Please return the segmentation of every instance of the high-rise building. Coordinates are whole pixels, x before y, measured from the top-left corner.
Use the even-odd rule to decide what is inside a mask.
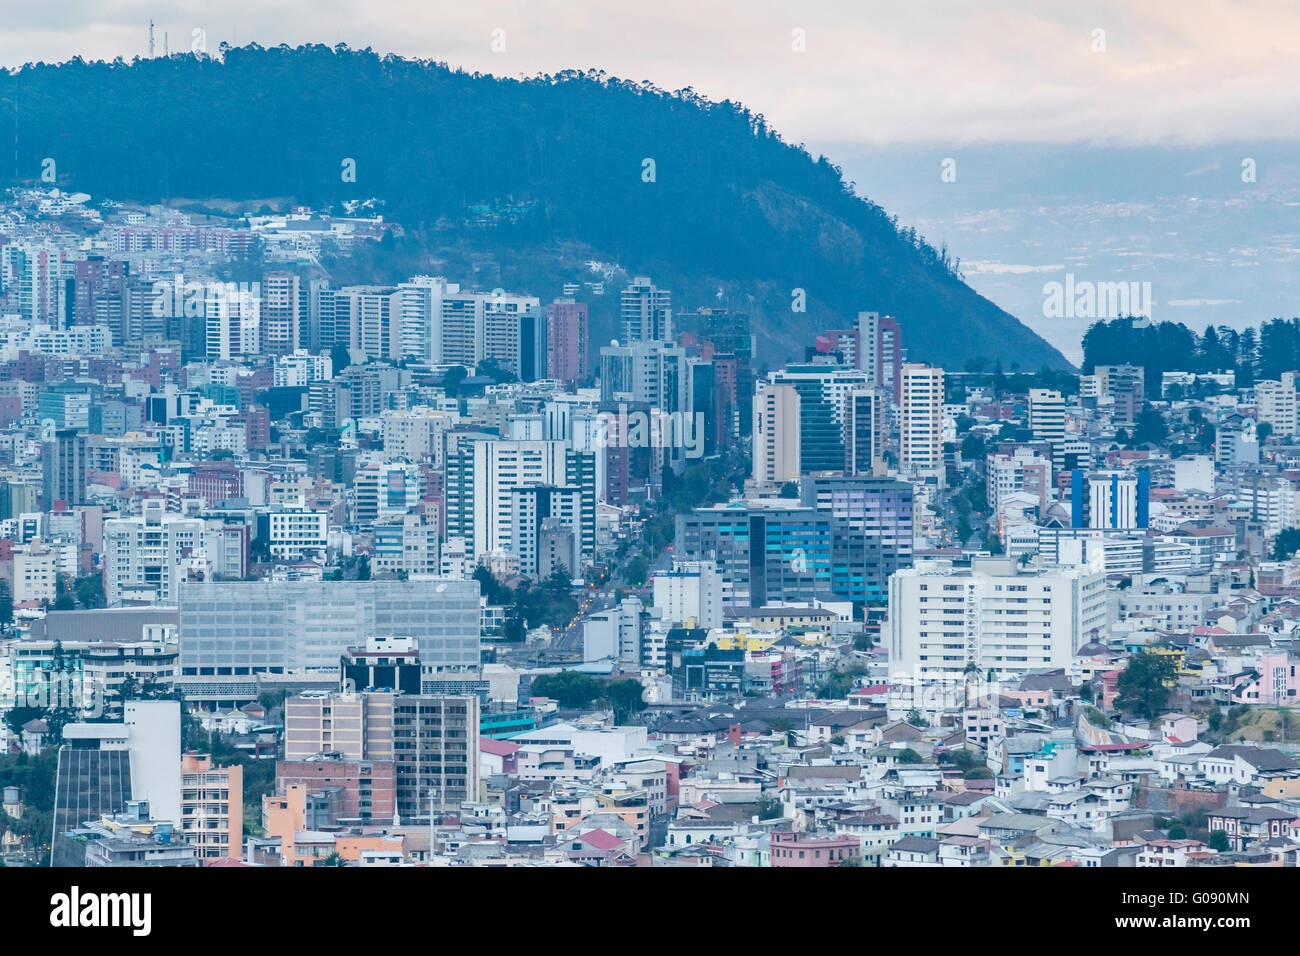
[[[622,337],[622,344],[651,340],[665,342],[673,340],[671,294],[670,290],[658,289],[648,277],[638,275],[622,293],[620,310]]]
[[[586,380],[589,374],[589,360],[588,308],[586,303],[578,303],[571,299],[558,299],[546,307],[546,377],[572,385]]]
[[[789,365],[784,369],[771,374],[770,381],[776,384],[789,384],[799,393],[799,423],[800,467],[802,472],[841,471],[845,468],[845,414],[849,392],[869,384],[867,373],[837,364],[822,362]]]
[[[1143,469],[1132,475],[1119,472],[1100,472],[1089,476],[1079,469],[1071,472],[1071,526],[1077,528],[1087,527],[1095,529],[1124,530],[1149,527],[1150,472]]]
[[[127,292],[130,269],[127,260],[110,259],[97,255],[89,255],[86,259],[73,263],[74,300],[72,310],[72,322],[79,325],[102,325],[111,329],[114,346],[139,337],[131,336],[129,298]]]
[[[87,462],[86,437],[74,428],[58,428],[42,445],[43,497],[43,507],[48,510],[57,502],[61,501],[71,506],[86,504],[86,468]]]
[[[816,506],[769,507],[715,506],[676,516],[676,556],[680,561],[714,561],[722,581],[722,600],[726,607],[757,607],[832,595],[852,601],[882,601],[890,573],[910,564],[913,532],[912,491],[909,484],[887,480],[828,478],[807,482],[804,493]]]
[[[875,386],[854,387],[845,398],[844,424],[845,470],[846,475],[871,475],[883,461],[885,443],[889,430],[886,410],[887,400],[884,390]]]
[[[901,327],[893,316],[882,316],[876,312],[860,312],[855,322],[857,367],[869,375],[869,383],[883,389],[896,405],[901,401],[903,354]]]
[[[1145,372],[1143,366],[1127,365],[1097,366],[1094,371],[1099,397],[1111,403],[1113,417],[1117,422],[1128,423],[1134,422],[1145,401]]]
[[[397,809],[402,820],[408,822],[428,821],[431,814],[479,799],[479,698],[472,695],[430,695],[397,696],[394,701],[393,730],[397,787]]]
[[[205,356],[210,361],[228,361],[259,354],[262,349],[261,318],[261,302],[259,294],[238,284],[213,282],[206,286],[203,297],[205,346]]]
[[[1055,442],[1063,441],[1065,436],[1065,401],[1059,390],[1031,388],[1028,395],[1029,405],[1029,425],[1035,439],[1040,441]]]
[[[442,317],[444,296],[460,292],[458,284],[447,282],[446,278],[420,275],[400,284],[402,320],[401,347],[403,357],[423,362],[436,363],[442,361]]]
[[[398,518],[376,522],[374,526],[374,549],[372,559],[372,571],[402,573],[410,575],[436,575],[439,569],[438,550],[438,525],[419,513],[409,513]]]
[[[262,278],[261,291],[262,303],[261,312],[262,350],[265,354],[280,356],[292,354],[302,342],[302,327],[308,312],[307,296],[299,276],[285,271],[265,272]]]
[[[330,351],[337,343],[347,346],[349,339],[349,331],[346,322],[340,323],[338,313],[337,290],[332,289],[327,279],[314,279],[309,282],[308,297],[308,325],[306,335],[306,347],[312,350]]]
[[[19,605],[34,601],[53,603],[56,599],[58,578],[61,568],[62,549],[53,547],[39,539],[34,539],[21,546],[12,549],[12,584],[11,597],[14,603]]]
[[[492,363],[499,369],[512,373],[522,381],[530,382],[546,376],[546,317],[535,303],[521,308],[508,307],[524,301],[521,296],[491,300],[484,316],[484,348],[483,359]]]
[[[396,362],[402,357],[403,333],[402,291],[393,287],[371,286],[351,286],[339,289],[335,295],[336,327],[346,324],[347,334],[346,344],[354,351],[362,353],[371,360]]]
[[[582,538],[588,493],[580,486],[529,485],[510,488],[510,542],[506,547],[519,557],[519,574],[543,580],[562,565],[570,578],[580,573],[583,557]]]
[[[800,446],[800,396],[793,385],[759,382],[757,386],[753,405],[754,419],[752,434],[753,479],[761,485],[781,484],[798,481],[801,471]]]
[[[660,411],[671,413],[683,410],[687,404],[687,357],[684,349],[658,341],[645,340],[626,344],[604,346],[599,350],[601,401],[608,404],[641,404]]]
[[[587,562],[595,553],[595,453],[570,451],[563,441],[514,441],[480,440],[447,454],[446,487],[446,535],[471,542],[475,558],[497,550],[518,555],[515,503],[511,496],[515,488],[546,487],[580,491],[582,509],[579,536],[582,559]],[[544,517],[564,517],[559,514],[536,515],[539,524]]]
[[[181,756],[181,816],[178,822],[182,837],[193,846],[199,859],[243,859],[243,768],[239,765],[220,767],[214,766],[211,756],[190,752]]]
[[[656,571],[653,581],[654,607],[662,610],[662,621],[681,626],[692,620],[695,627],[707,629],[722,626],[722,580],[715,563],[707,561],[676,561],[671,569]]]
[[[943,467],[942,418],[944,391],[944,369],[909,363],[901,369],[900,463],[902,468],[920,471],[941,471]]]
[[[518,361],[520,318],[540,310],[540,300],[535,297],[498,292],[488,293],[453,291],[449,288],[442,293],[439,331],[435,335],[438,352],[431,351],[430,361],[448,364],[458,364],[472,368],[489,356],[505,368]],[[544,364],[545,342],[540,344],[540,354]],[[544,329],[533,337],[544,336]],[[537,348],[537,341],[530,341],[532,347]],[[489,330],[491,334],[491,349],[489,349]]]
[[[423,475],[416,465],[402,461],[370,463],[356,470],[354,477],[354,520],[360,526],[369,527],[380,521],[400,520],[421,501],[423,490]]]

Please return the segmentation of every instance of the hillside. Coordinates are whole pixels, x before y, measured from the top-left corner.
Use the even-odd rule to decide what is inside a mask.
[[[225,49],[221,60],[181,55],[132,62],[33,64],[0,79],[0,127],[16,128],[16,182],[36,181],[44,157],[56,159],[60,185],[104,197],[150,202],[215,197],[237,200],[276,196],[323,208],[348,199],[376,198],[428,248],[466,245],[454,255],[498,254],[508,275],[561,249],[620,264],[675,290],[678,309],[720,300],[752,313],[762,358],[773,363],[798,354],[814,330],[844,326],[858,310],[873,309],[899,316],[911,358],[957,369],[976,357],[1028,369],[1069,367],[1059,352],[958,279],[945,253],[938,252],[875,205],[856,197],[836,166],[782,141],[763,119],[732,102],[710,103],[689,90],[671,93],[598,74],[570,72],[525,80],[466,74],[439,64],[322,46],[263,48],[255,46]],[[502,212],[501,225],[466,225],[471,207]],[[806,290],[807,314],[791,312],[794,289]],[[573,271],[546,277],[557,286],[530,290],[552,296]],[[355,160],[356,182],[342,181],[344,159]],[[647,159],[654,162],[654,182],[642,181]]]

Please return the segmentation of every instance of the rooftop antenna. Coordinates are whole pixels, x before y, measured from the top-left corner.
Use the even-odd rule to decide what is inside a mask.
[[[152,19],[149,19],[149,26],[148,54],[150,58],[154,58],[154,40],[155,34],[154,27],[154,23]]]
[[[164,33],[164,58],[169,57],[169,53],[168,34],[166,30]]]

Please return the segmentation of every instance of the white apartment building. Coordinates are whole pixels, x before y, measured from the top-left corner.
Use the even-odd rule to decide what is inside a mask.
[[[401,349],[404,357],[426,362],[440,362],[442,351],[442,303],[445,295],[459,293],[459,286],[441,277],[419,275],[400,285],[402,322],[401,331]]]
[[[1087,477],[1089,500],[1089,527],[1096,529],[1130,530],[1141,527],[1139,503],[1139,481],[1136,476],[1114,472],[1101,472]]]
[[[450,537],[442,544],[439,556],[439,577],[457,580],[467,580],[473,576],[476,565],[473,552],[463,537]]]
[[[1077,648],[1106,634],[1107,604],[1104,573],[1089,566],[1028,570],[1020,568],[1012,558],[975,558],[970,568],[956,568],[948,561],[927,561],[894,573],[889,582],[888,650],[891,674],[906,674],[917,680],[962,680],[967,664],[975,663],[983,674],[993,671],[999,678],[1016,678],[1036,669],[1068,667]]]
[[[311,556],[324,555],[328,547],[328,533],[329,517],[328,512],[296,508],[279,511],[273,511],[268,514],[268,542],[271,555],[278,560],[297,560]]]
[[[317,381],[329,381],[333,376],[333,364],[329,353],[316,354],[302,350],[296,350],[292,354],[279,356],[275,360],[273,379],[274,387],[306,387]]]
[[[753,478],[757,484],[781,484],[798,480],[800,475],[800,398],[793,385],[758,382],[753,407]]]
[[[1296,435],[1297,429],[1297,415],[1296,372],[1284,372],[1278,381],[1267,380],[1255,383],[1255,392],[1259,422],[1271,426],[1272,434],[1280,437]]]
[[[902,368],[900,438],[900,464],[903,468],[924,471],[941,471],[943,464],[942,436],[943,420],[944,369],[915,364],[906,364]]]
[[[260,297],[252,290],[230,283],[214,283],[208,285],[204,292],[205,336],[206,355],[209,360],[229,360],[259,354],[261,350]]]
[[[662,610],[662,621],[672,624],[681,624],[690,620],[696,620],[696,627],[707,629],[722,626],[722,578],[713,561],[675,562],[671,570],[655,572],[653,583],[654,607]]]
[[[164,511],[162,501],[146,502],[143,516],[108,519],[103,524],[105,598],[109,606],[119,605],[128,591],[132,598],[149,597],[156,603],[175,604],[179,597],[179,584],[185,579],[194,560],[207,561],[204,550],[206,524],[203,519],[186,517]]]
[[[443,410],[425,406],[410,409],[384,411],[381,416],[385,460],[418,463],[428,459],[436,469],[442,467],[442,436],[455,422],[456,416]]]
[[[370,360],[397,361],[402,357],[402,296],[396,288],[377,286],[351,286],[338,289],[335,298],[337,314],[336,323],[346,321],[349,332],[348,342],[350,349],[364,353]]]
[[[15,606],[31,601],[39,602],[43,600],[53,602],[57,595],[57,581],[60,559],[59,551],[39,540],[35,540],[20,548],[15,548],[13,552],[13,579],[12,598]]]
[[[1041,441],[1062,441],[1065,436],[1065,401],[1059,390],[1033,388],[1029,390],[1029,423],[1035,439]]]
[[[1051,497],[1052,485],[1052,462],[1050,458],[1037,453],[1033,449],[1021,446],[1008,454],[994,453],[987,456],[987,498],[996,512],[1001,513],[1004,500],[1012,494],[1027,493],[1037,499],[1039,510],[1045,509]]]
[[[409,575],[436,575],[439,570],[438,547],[438,528],[436,522],[427,522],[422,514],[410,513],[399,519],[378,523],[374,527],[373,567],[375,571],[405,572]]]
[[[562,441],[501,441],[489,440],[476,442],[474,446],[473,500],[475,504],[473,552],[475,556],[498,550],[516,554],[514,517],[515,513],[514,489],[530,486],[569,487],[566,443]]]

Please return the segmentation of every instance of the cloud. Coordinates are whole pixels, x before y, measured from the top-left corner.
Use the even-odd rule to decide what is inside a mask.
[[[984,261],[974,261],[968,262],[964,260],[961,265],[962,271],[968,274],[1019,275],[1037,273],[1058,272],[1067,268],[1062,264],[1038,265],[1014,264]]]
[[[145,55],[149,17],[156,19],[158,51],[165,31],[172,50],[188,49],[192,29],[203,27],[211,50],[221,43],[337,43],[445,61],[465,69],[512,76],[590,68],[672,89],[688,86],[713,98],[738,100],[767,117],[791,141],[917,142],[1184,143],[1300,137],[1300,84],[1293,82],[1300,53],[1300,8],[1289,0],[1143,0],[1105,0],[1087,6],[1050,0],[920,0],[904,5],[888,0],[829,0],[812,6],[788,0],[600,0],[476,0],[474,5],[438,0],[232,0],[216,10],[200,0],[67,0],[58,4],[11,4],[0,40],[0,64]],[[505,52],[493,52],[490,40],[494,29],[505,30]],[[805,30],[806,52],[793,50],[792,31]],[[1095,30],[1104,30],[1104,52],[1094,51]]]

